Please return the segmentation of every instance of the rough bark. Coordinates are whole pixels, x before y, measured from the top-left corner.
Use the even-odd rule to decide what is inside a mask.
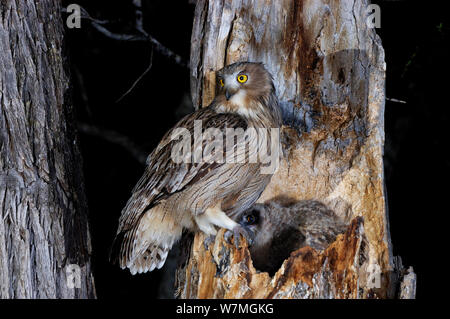
[[[68,77],[63,65],[63,25],[61,19],[60,0],[21,1],[8,0],[0,2],[0,298],[91,298],[95,296],[90,260],[91,248],[88,228],[87,211],[81,168],[81,161],[73,124],[73,109],[68,98]]]
[[[247,248],[237,250],[218,240],[208,253],[200,244],[204,236],[198,234],[195,238],[189,259],[178,272],[178,291],[181,298],[231,297],[336,298],[391,298],[397,296],[402,270],[395,267],[390,238],[384,186],[383,164],[385,80],[384,50],[374,29],[369,28],[366,22],[368,1],[352,0],[339,1],[323,0],[246,0],[216,1],[198,0],[196,6],[191,53],[191,89],[194,105],[201,107],[209,104],[214,97],[215,71],[230,63],[249,60],[263,62],[273,76],[283,114],[283,140],[285,155],[276,174],[259,200],[261,202],[275,198],[288,201],[310,199],[322,201],[350,224],[347,234],[339,238],[329,249],[321,253],[306,248],[293,253],[272,279],[265,273],[258,273],[251,265]],[[380,283],[369,283],[370,272],[380,273]]]

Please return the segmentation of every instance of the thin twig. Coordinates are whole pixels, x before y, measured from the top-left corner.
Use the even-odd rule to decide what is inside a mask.
[[[137,145],[128,137],[122,134],[115,131],[106,129],[100,128],[96,126],[85,123],[78,123],[78,129],[81,133],[97,137],[114,144],[116,144],[122,147],[130,153],[134,159],[136,159],[140,164],[145,165],[147,156],[147,153],[143,150]]]
[[[392,102],[404,104],[407,104],[407,102],[405,101],[393,98],[387,98],[386,96],[386,100]]]
[[[120,96],[120,98],[116,100],[116,103],[120,102],[121,100],[131,92],[143,77],[149,72],[152,67],[153,57],[153,47],[152,47],[150,55],[150,61],[149,65],[145,71],[138,77],[132,85],[125,93]]]
[[[136,19],[135,26],[138,31],[142,33],[146,36],[148,36],[144,29],[144,24],[142,8],[142,1],[140,0],[133,0],[133,3],[136,9],[135,11],[135,15]],[[150,56],[150,61],[149,65],[145,71],[141,74],[128,90],[117,100],[116,99],[116,103],[120,102],[124,97],[130,93],[139,82],[150,70],[152,66],[153,58],[153,47],[152,45]]]
[[[84,8],[80,6],[81,16],[81,18],[95,22],[98,24],[107,24],[113,22],[109,20],[100,20],[92,18],[89,14]],[[66,13],[68,13],[67,8],[63,8],[62,7],[61,12]]]

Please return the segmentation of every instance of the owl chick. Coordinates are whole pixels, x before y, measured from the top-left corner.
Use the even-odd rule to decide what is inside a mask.
[[[229,129],[240,130],[281,128],[281,115],[271,76],[261,63],[242,62],[229,65],[217,72],[217,82],[216,97],[210,105],[184,117],[163,138],[157,147],[148,157],[145,172],[133,190],[131,196],[121,214],[117,233],[113,246],[111,258],[116,257],[122,269],[128,268],[132,274],[145,272],[162,267],[172,246],[181,236],[184,229],[192,231],[202,231],[213,237],[217,231],[216,227],[222,227],[231,231],[235,241],[242,235],[247,236],[246,229],[233,220],[233,216],[247,209],[256,201],[271,179],[272,174],[261,170],[267,165],[260,160],[255,162],[247,160],[241,161],[230,159],[228,151],[243,149],[248,158],[253,149],[242,147],[243,145],[270,146],[271,142],[279,143],[279,136],[260,139],[254,135],[246,135],[241,139],[232,137],[224,148],[219,148],[225,143],[213,144],[205,132],[218,132],[225,137]],[[180,143],[180,135],[185,140],[186,134],[189,139],[187,143]],[[187,153],[181,152],[185,148],[189,149]],[[202,132],[200,139],[195,137]],[[206,155],[205,150],[211,150]],[[182,153],[181,157],[176,154]]]
[[[267,202],[264,204],[256,204],[246,211],[240,214],[237,220],[242,226],[247,228],[252,234],[249,247],[253,263],[256,269],[268,272],[272,274],[278,270],[284,260],[288,258],[291,252],[305,246],[309,246],[317,250],[324,250],[330,243],[334,241],[337,235],[344,232],[346,228],[345,224],[340,221],[333,211],[329,209],[322,203],[318,201],[308,200],[303,200],[290,205],[284,206],[274,201]]]

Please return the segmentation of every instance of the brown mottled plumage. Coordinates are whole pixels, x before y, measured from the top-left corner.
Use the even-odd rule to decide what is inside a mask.
[[[268,272],[272,274],[277,271],[285,259],[289,257],[290,253],[302,247],[309,246],[317,250],[324,250],[328,245],[334,241],[337,235],[345,231],[346,225],[337,217],[333,211],[329,209],[322,203],[318,201],[308,200],[304,200],[288,205],[282,205],[276,201],[269,201],[264,204],[256,204],[238,216],[236,220],[243,226],[248,228],[252,234],[249,247],[253,263],[256,269]]]
[[[281,124],[281,116],[271,76],[260,63],[241,62],[230,65],[217,72],[218,84],[216,97],[210,105],[185,117],[168,132],[148,158],[144,174],[133,190],[132,195],[122,212],[112,254],[116,254],[121,268],[129,268],[132,274],[146,272],[163,266],[168,253],[172,246],[181,236],[183,229],[194,231],[200,230],[210,235],[215,235],[216,227],[223,227],[233,231],[235,238],[241,233],[245,235],[245,230],[237,223],[230,218],[250,207],[258,198],[270,180],[271,175],[260,174],[262,163],[234,163],[215,161],[216,152],[209,161],[204,160],[198,163],[176,163],[170,156],[178,140],[171,140],[172,133],[177,128],[184,128],[194,136],[194,121],[202,121],[203,133],[208,127],[217,128],[224,132],[225,128],[279,128]],[[206,140],[196,144],[192,141],[192,154],[200,147],[205,147]],[[243,75],[247,76],[245,83],[239,83],[237,77]],[[234,147],[238,147],[240,142],[233,139]]]

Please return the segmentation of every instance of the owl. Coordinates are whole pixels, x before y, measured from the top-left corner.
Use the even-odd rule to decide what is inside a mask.
[[[305,246],[309,246],[317,250],[324,250],[329,244],[333,242],[338,234],[343,233],[346,229],[346,225],[329,209],[322,202],[311,200],[304,200],[288,205],[282,205],[276,201],[270,201],[263,204],[256,204],[247,210],[243,212],[237,217],[237,221],[251,234],[249,244],[249,248],[253,263],[256,269],[268,272],[272,274],[277,271],[285,259],[289,257],[291,252]]]
[[[202,108],[180,120],[162,139],[157,147],[147,158],[145,172],[132,191],[132,195],[121,213],[118,229],[111,253],[112,262],[117,261],[122,269],[128,268],[132,274],[147,272],[163,266],[169,251],[185,230],[194,232],[201,231],[211,236],[215,235],[218,228],[226,228],[237,244],[240,235],[249,236],[245,228],[235,221],[234,217],[252,206],[270,181],[272,174],[262,171],[267,165],[265,161],[236,160],[236,155],[247,155],[239,159],[248,158],[264,144],[267,148],[279,142],[279,136],[266,134],[270,138],[261,138],[252,134],[244,134],[243,139],[235,135],[228,139],[229,132],[266,130],[279,129],[282,123],[279,105],[271,76],[261,63],[242,62],[228,65],[216,73],[216,97],[208,107]],[[216,132],[212,136],[222,133],[228,137],[223,139],[210,139],[211,131]],[[256,149],[244,145],[257,145]],[[233,156],[229,156],[230,149]]]

